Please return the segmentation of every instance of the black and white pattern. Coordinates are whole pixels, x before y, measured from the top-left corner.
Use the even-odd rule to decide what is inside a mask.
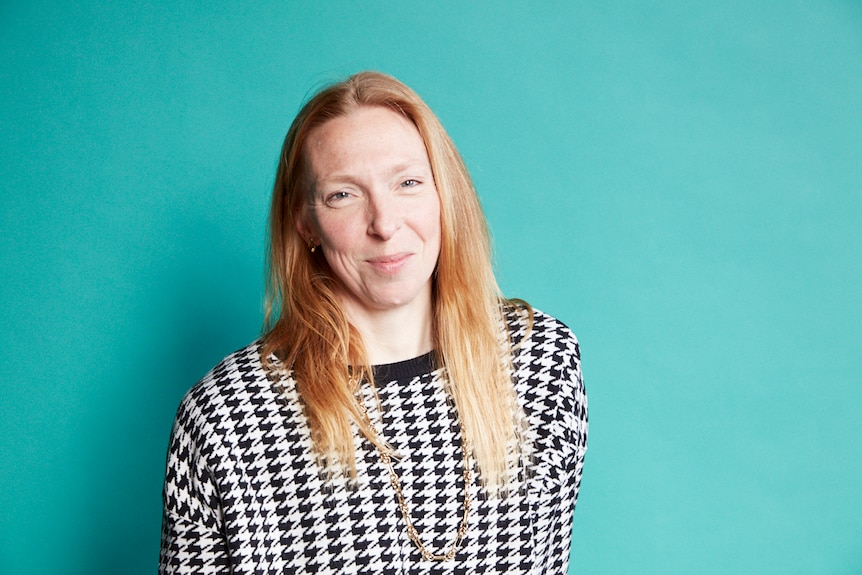
[[[160,573],[231,573],[252,574],[319,573],[375,574],[565,573],[568,565],[572,514],[578,494],[587,436],[587,404],[580,370],[578,342],[568,328],[551,317],[536,311],[534,326],[527,334],[522,318],[513,311],[508,318],[515,351],[515,386],[527,417],[532,451],[525,487],[502,498],[485,496],[478,486],[476,469],[470,491],[473,502],[467,534],[453,562],[425,562],[409,538],[385,469],[372,445],[356,433],[357,483],[340,478],[327,479],[316,462],[307,425],[293,380],[288,376],[278,391],[265,376],[257,343],[229,356],[188,392],[178,411],[171,439],[166,472]],[[375,373],[383,418],[382,433],[401,457],[395,463],[415,526],[426,546],[435,553],[445,552],[454,538],[463,510],[463,464],[458,417],[444,388],[442,374],[429,355],[377,368]],[[367,396],[371,420],[379,421],[375,403]]]

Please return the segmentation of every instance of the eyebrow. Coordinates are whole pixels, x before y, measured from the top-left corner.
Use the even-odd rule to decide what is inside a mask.
[[[387,173],[387,177],[393,177],[398,174],[404,172],[409,172],[416,168],[420,167],[423,171],[427,168],[420,160],[415,161],[401,162],[393,166]],[[315,185],[321,182],[330,184],[335,183],[358,183],[354,177],[348,174],[342,173],[336,173],[328,176],[324,179],[316,180]],[[429,161],[427,165],[428,174],[433,173]]]
[[[424,163],[420,160],[416,160],[414,161],[404,162],[394,165],[389,172],[389,176],[392,177],[399,173],[412,171],[417,168],[425,169]],[[427,167],[430,173],[431,169],[430,164],[430,159],[427,163]]]

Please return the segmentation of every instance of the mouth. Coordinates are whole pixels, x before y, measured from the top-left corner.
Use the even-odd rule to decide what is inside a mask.
[[[413,255],[409,253],[401,253],[390,255],[366,259],[366,261],[371,267],[379,272],[387,274],[393,274],[401,270],[408,262]]]

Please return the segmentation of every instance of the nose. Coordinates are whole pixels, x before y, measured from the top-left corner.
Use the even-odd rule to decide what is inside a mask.
[[[401,224],[401,217],[400,217],[396,199],[384,194],[370,199],[367,205],[368,213],[368,233],[381,239],[386,240],[390,239],[399,228]]]

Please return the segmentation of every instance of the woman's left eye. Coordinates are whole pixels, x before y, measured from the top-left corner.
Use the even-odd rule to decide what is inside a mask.
[[[413,187],[417,185],[419,185],[420,181],[413,179],[408,179],[401,183],[402,188],[403,187]]]

